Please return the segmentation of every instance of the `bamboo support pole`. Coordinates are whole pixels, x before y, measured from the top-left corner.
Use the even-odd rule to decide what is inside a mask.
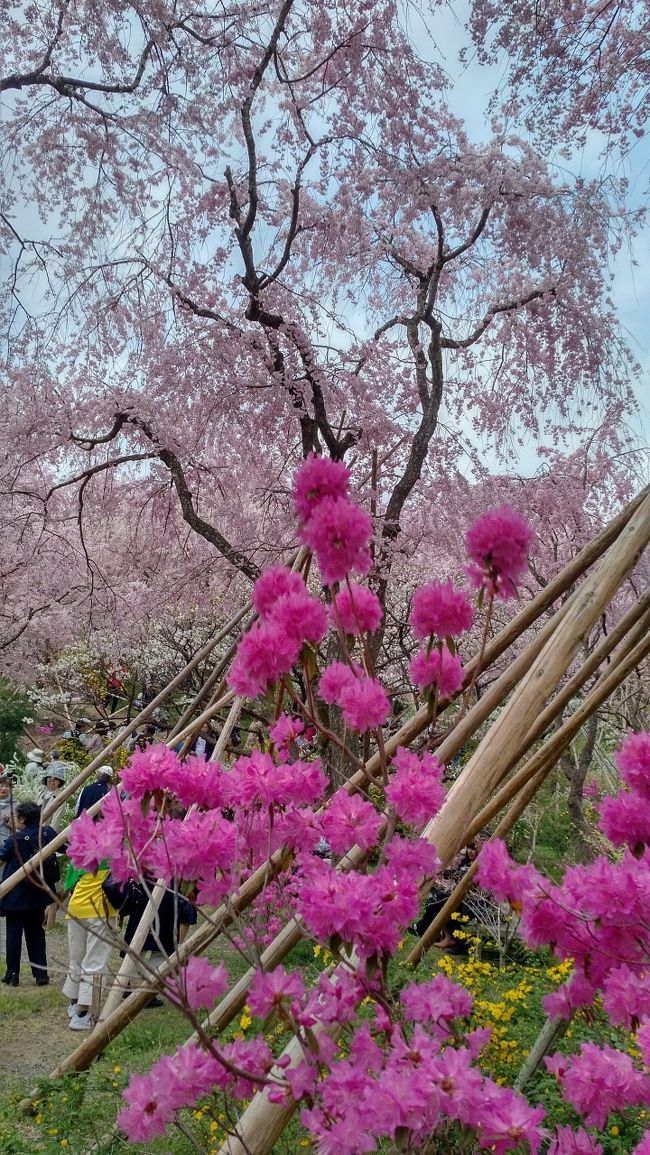
[[[627,653],[622,652],[627,649],[627,640],[622,644],[620,660],[600,677],[591,691],[567,721],[547,741],[545,748],[554,752],[556,760],[567,744],[572,740],[589,717],[612,693],[650,652],[650,636],[646,633]],[[467,837],[471,839],[485,827],[535,771],[536,753],[531,758],[484,806],[468,828]]]
[[[465,839],[469,841],[478,835],[499,811],[514,799],[514,803],[495,828],[490,840],[505,836],[524,811],[545,779],[555,766],[558,758],[589,717],[629,675],[632,671],[650,652],[650,636],[644,628],[645,618],[634,632],[635,638],[640,638],[629,651],[627,638],[622,644],[620,661],[615,662],[601,677],[578,709],[544,744],[497,793],[478,814],[466,832]],[[406,959],[406,966],[415,967],[440,933],[472,885],[479,863],[475,860],[453,891]]]
[[[223,657],[214,668],[205,682],[181,716],[170,733],[168,739],[176,739],[176,735],[189,724],[193,717],[197,708],[214,688],[233,658],[237,645],[237,640],[230,646]],[[223,680],[213,695],[215,700],[222,694],[225,687]]]

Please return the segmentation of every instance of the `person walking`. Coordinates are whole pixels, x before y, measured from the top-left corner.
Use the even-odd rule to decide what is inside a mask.
[[[45,932],[43,926],[44,911],[52,900],[52,891],[59,878],[59,870],[55,855],[43,861],[41,870],[24,878],[15,888],[5,895],[0,908],[6,919],[6,972],[1,981],[6,985],[19,986],[22,939],[24,934],[31,969],[37,985],[47,985],[49,981],[47,965]],[[15,812],[15,829],[0,847],[0,861],[5,863],[4,880],[14,874],[35,854],[54,839],[57,833],[50,825],[40,826],[40,806],[32,800],[17,804]]]
[[[108,874],[107,864],[103,862],[94,873],[74,871],[71,867],[65,883],[73,882],[73,886],[66,915],[69,960],[68,971],[63,987],[63,993],[69,998],[68,1012],[70,1029],[79,1031],[90,1029],[93,1024],[91,1014],[94,977],[108,974],[108,963],[114,943],[114,917],[116,912],[104,893],[101,885]]]
[[[0,846],[13,835],[15,812],[15,804],[11,796],[12,788],[12,778],[3,766],[0,766]],[[0,915],[0,955],[4,958],[6,947],[5,918]],[[0,879],[2,878],[3,864],[0,864]]]
[[[95,777],[95,782],[91,783],[83,788],[79,796],[75,809],[74,818],[78,817],[84,810],[88,809],[107,794],[110,789],[110,785],[113,773],[112,769],[110,765],[103,765],[96,770]]]
[[[55,801],[60,793],[65,783],[67,764],[58,760],[53,760],[44,768],[42,779],[43,788],[39,797],[38,802],[43,812]],[[48,814],[48,823],[57,833],[61,826],[64,813],[65,801]]]

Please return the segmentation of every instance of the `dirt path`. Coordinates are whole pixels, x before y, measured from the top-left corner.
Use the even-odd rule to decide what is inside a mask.
[[[24,953],[19,988],[0,986],[0,1086],[30,1087],[39,1078],[49,1074],[59,1061],[73,1051],[84,1034],[72,1032],[69,1028],[66,1008],[68,1001],[61,991],[67,968],[67,941],[63,918],[59,915],[56,925],[47,934],[47,950],[50,987],[36,987]]]

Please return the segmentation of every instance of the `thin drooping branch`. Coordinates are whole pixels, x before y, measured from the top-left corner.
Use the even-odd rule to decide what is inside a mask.
[[[170,473],[179,502],[183,518],[190,527],[211,544],[236,568],[252,581],[256,580],[260,573],[259,567],[241,551],[235,548],[219,530],[199,514],[180,460],[172,450],[160,445],[152,427],[132,413],[117,412],[115,416],[113,426],[107,434],[96,437],[71,433],[71,440],[89,452],[97,445],[111,441],[128,425],[140,430],[155,447],[153,451],[141,454],[125,455],[113,461],[95,466],[76,477],[57,485],[55,489],[83,478],[86,483],[92,474],[120,464],[124,461],[154,459],[160,460]]]

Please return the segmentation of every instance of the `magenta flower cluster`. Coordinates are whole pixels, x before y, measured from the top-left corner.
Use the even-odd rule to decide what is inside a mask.
[[[198,905],[227,907],[248,877],[281,847],[291,858],[290,866],[270,872],[240,942],[257,958],[281,912],[298,920],[309,938],[332,951],[339,963],[307,990],[301,975],[279,967],[268,973],[258,968],[248,991],[249,1009],[260,1020],[276,1015],[301,1044],[298,1062],[284,1054],[274,1061],[261,1031],[227,1044],[208,1038],[190,1042],[129,1081],[118,1125],[131,1140],[145,1142],[163,1134],[178,1114],[218,1088],[232,1100],[247,1100],[263,1087],[272,1103],[302,1105],[301,1119],[321,1155],[358,1155],[386,1144],[416,1152],[460,1125],[476,1149],[498,1153],[541,1149],[543,1110],[481,1074],[476,1063],[490,1032],[466,1029],[472,1003],[468,993],[442,976],[421,983],[411,982],[397,995],[387,986],[386,965],[418,910],[421,883],[435,878],[440,865],[433,847],[415,834],[443,805],[442,766],[433,755],[400,748],[383,767],[377,802],[344,786],[329,795],[329,782],[317,758],[298,747],[313,725],[323,729],[314,706],[314,660],[329,624],[337,630],[345,660],[329,662],[317,682],[321,701],[339,706],[346,725],[360,734],[385,726],[391,703],[367,658],[366,637],[381,625],[381,606],[372,592],[349,581],[350,571],[364,572],[368,564],[369,519],[349,501],[347,469],[312,456],[297,475],[294,496],[303,541],[315,552],[325,584],[346,583],[330,600],[329,615],[298,575],[276,565],[255,584],[253,599],[259,620],[240,642],[230,681],[237,693],[255,696],[283,680],[302,655],[309,702],[294,701],[299,718],[283,713],[270,729],[271,753],[253,749],[226,768],[155,745],[133,755],[122,776],[123,795],[111,791],[96,822],[83,813],[70,832],[69,853],[74,864],[92,870],[105,857],[119,880],[139,875],[192,884]],[[586,1045],[573,1060],[551,1059],[564,1095],[589,1127],[603,1127],[610,1110],[626,1104],[650,1105],[650,998],[647,993],[650,952],[647,912],[650,895],[650,735],[637,735],[625,743],[618,760],[625,788],[602,808],[602,829],[625,850],[621,858],[574,869],[555,887],[531,867],[515,867],[501,843],[489,843],[481,855],[482,880],[500,897],[522,905],[522,931],[532,945],[553,942],[559,957],[575,959],[572,980],[547,1000],[549,1011],[563,1013],[600,995],[613,1023],[635,1028],[645,1068],[612,1048]],[[465,595],[448,583],[432,583],[414,596],[410,625],[422,648],[412,661],[413,680],[435,701],[454,695],[462,685],[463,671],[452,640],[471,626],[474,612]],[[498,597],[511,596],[524,567],[529,534],[511,510],[484,516],[468,533],[473,580]],[[227,989],[226,969],[193,957],[167,979],[166,997],[192,1014],[209,1010]],[[559,1128],[551,1139],[550,1155],[599,1154],[600,1148],[585,1129]],[[351,637],[360,640],[364,666],[355,663],[348,652]],[[342,1052],[334,1038],[345,1026],[348,1031]],[[415,835],[395,834],[397,818]],[[351,869],[351,849],[367,868]],[[635,1155],[650,1155],[647,1136]]]
[[[294,491],[294,504],[301,522],[300,539],[316,555],[324,585],[328,586],[344,581],[353,569],[360,574],[368,573],[371,562],[369,543],[372,533],[372,521],[358,506],[350,501],[348,495],[349,472],[342,464],[311,454],[297,475]]]
[[[577,1007],[590,1006],[598,996],[613,1025],[636,1031],[643,1067],[615,1048],[587,1043],[569,1060],[559,1054],[547,1060],[547,1066],[557,1076],[564,1096],[590,1125],[602,1129],[610,1112],[629,1106],[650,1108],[650,892],[650,732],[629,736],[616,757],[624,784],[615,797],[603,801],[600,823],[603,833],[625,851],[616,861],[601,855],[588,865],[567,869],[561,884],[552,884],[532,866],[515,866],[501,841],[490,842],[481,850],[479,880],[492,889],[496,897],[521,906],[521,933],[529,945],[534,947],[551,943],[558,958],[574,960],[570,979],[545,999],[545,1008],[550,1015],[569,1016]],[[650,1145],[650,1132],[635,1151],[639,1155]],[[562,1145],[557,1151],[573,1149]]]

